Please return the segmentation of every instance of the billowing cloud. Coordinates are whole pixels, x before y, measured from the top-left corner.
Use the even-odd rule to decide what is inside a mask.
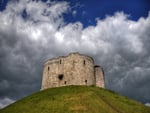
[[[97,18],[97,24],[94,26],[89,26],[84,28],[82,22],[68,23],[63,19],[63,14],[71,10],[67,2],[53,2],[49,1],[47,2],[35,1],[25,0],[27,1],[9,2],[5,10],[0,13],[0,78],[0,99],[3,100],[6,98],[10,99],[14,101],[20,98],[40,90],[41,83],[42,77],[42,65],[46,59],[61,55],[65,55],[71,52],[78,52],[92,56],[95,60],[96,64],[99,64],[103,66],[105,71],[106,84],[106,88],[114,90],[122,94],[142,102],[150,102],[150,88],[149,90],[150,84],[150,54],[149,50],[150,46],[150,15],[146,18],[141,18],[137,21],[133,21],[128,19],[129,15],[127,15],[122,12],[117,12],[112,16],[106,16],[106,18],[102,20]]]
[[[8,105],[14,102],[14,100],[12,100],[6,97],[7,98],[0,99],[0,109],[3,108]]]
[[[145,105],[150,107],[150,103],[146,103]]]

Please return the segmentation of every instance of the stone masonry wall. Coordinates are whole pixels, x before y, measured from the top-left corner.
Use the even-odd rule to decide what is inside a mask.
[[[105,82],[104,77],[104,72],[102,67],[98,66],[94,66],[95,75],[96,81],[96,85],[97,87],[101,87],[104,88],[105,86],[104,80]]]
[[[72,53],[67,56],[63,57],[60,57],[48,60],[44,65],[43,72],[42,89],[46,89],[47,88],[63,86],[68,85],[95,85],[94,67],[94,62],[92,58],[84,55],[82,55],[78,53]]]

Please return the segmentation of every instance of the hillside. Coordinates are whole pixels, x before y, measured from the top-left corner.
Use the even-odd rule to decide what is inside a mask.
[[[24,98],[5,108],[1,110],[0,109],[0,113],[150,113],[150,108],[143,105],[126,97],[118,95],[118,94],[108,90],[102,89],[97,87],[75,86],[67,86],[65,87],[53,88],[41,91]]]

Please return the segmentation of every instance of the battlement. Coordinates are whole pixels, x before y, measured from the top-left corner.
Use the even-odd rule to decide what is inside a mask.
[[[47,88],[64,86],[69,85],[95,85],[99,87],[104,87],[104,76],[103,69],[96,66],[94,66],[94,61],[92,57],[78,53],[71,53],[67,56],[60,56],[56,58],[53,58],[48,60],[44,63],[43,72],[42,89],[46,89]],[[96,82],[97,80],[97,84]]]

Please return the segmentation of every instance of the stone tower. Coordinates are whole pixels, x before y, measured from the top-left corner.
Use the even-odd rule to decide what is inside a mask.
[[[91,57],[77,53],[72,53],[67,56],[63,56],[56,58],[50,59],[45,62],[43,69],[42,90],[47,88],[64,86],[69,85],[96,85],[96,86],[104,88],[104,73],[103,68],[97,65],[95,67],[94,62],[94,61]]]

